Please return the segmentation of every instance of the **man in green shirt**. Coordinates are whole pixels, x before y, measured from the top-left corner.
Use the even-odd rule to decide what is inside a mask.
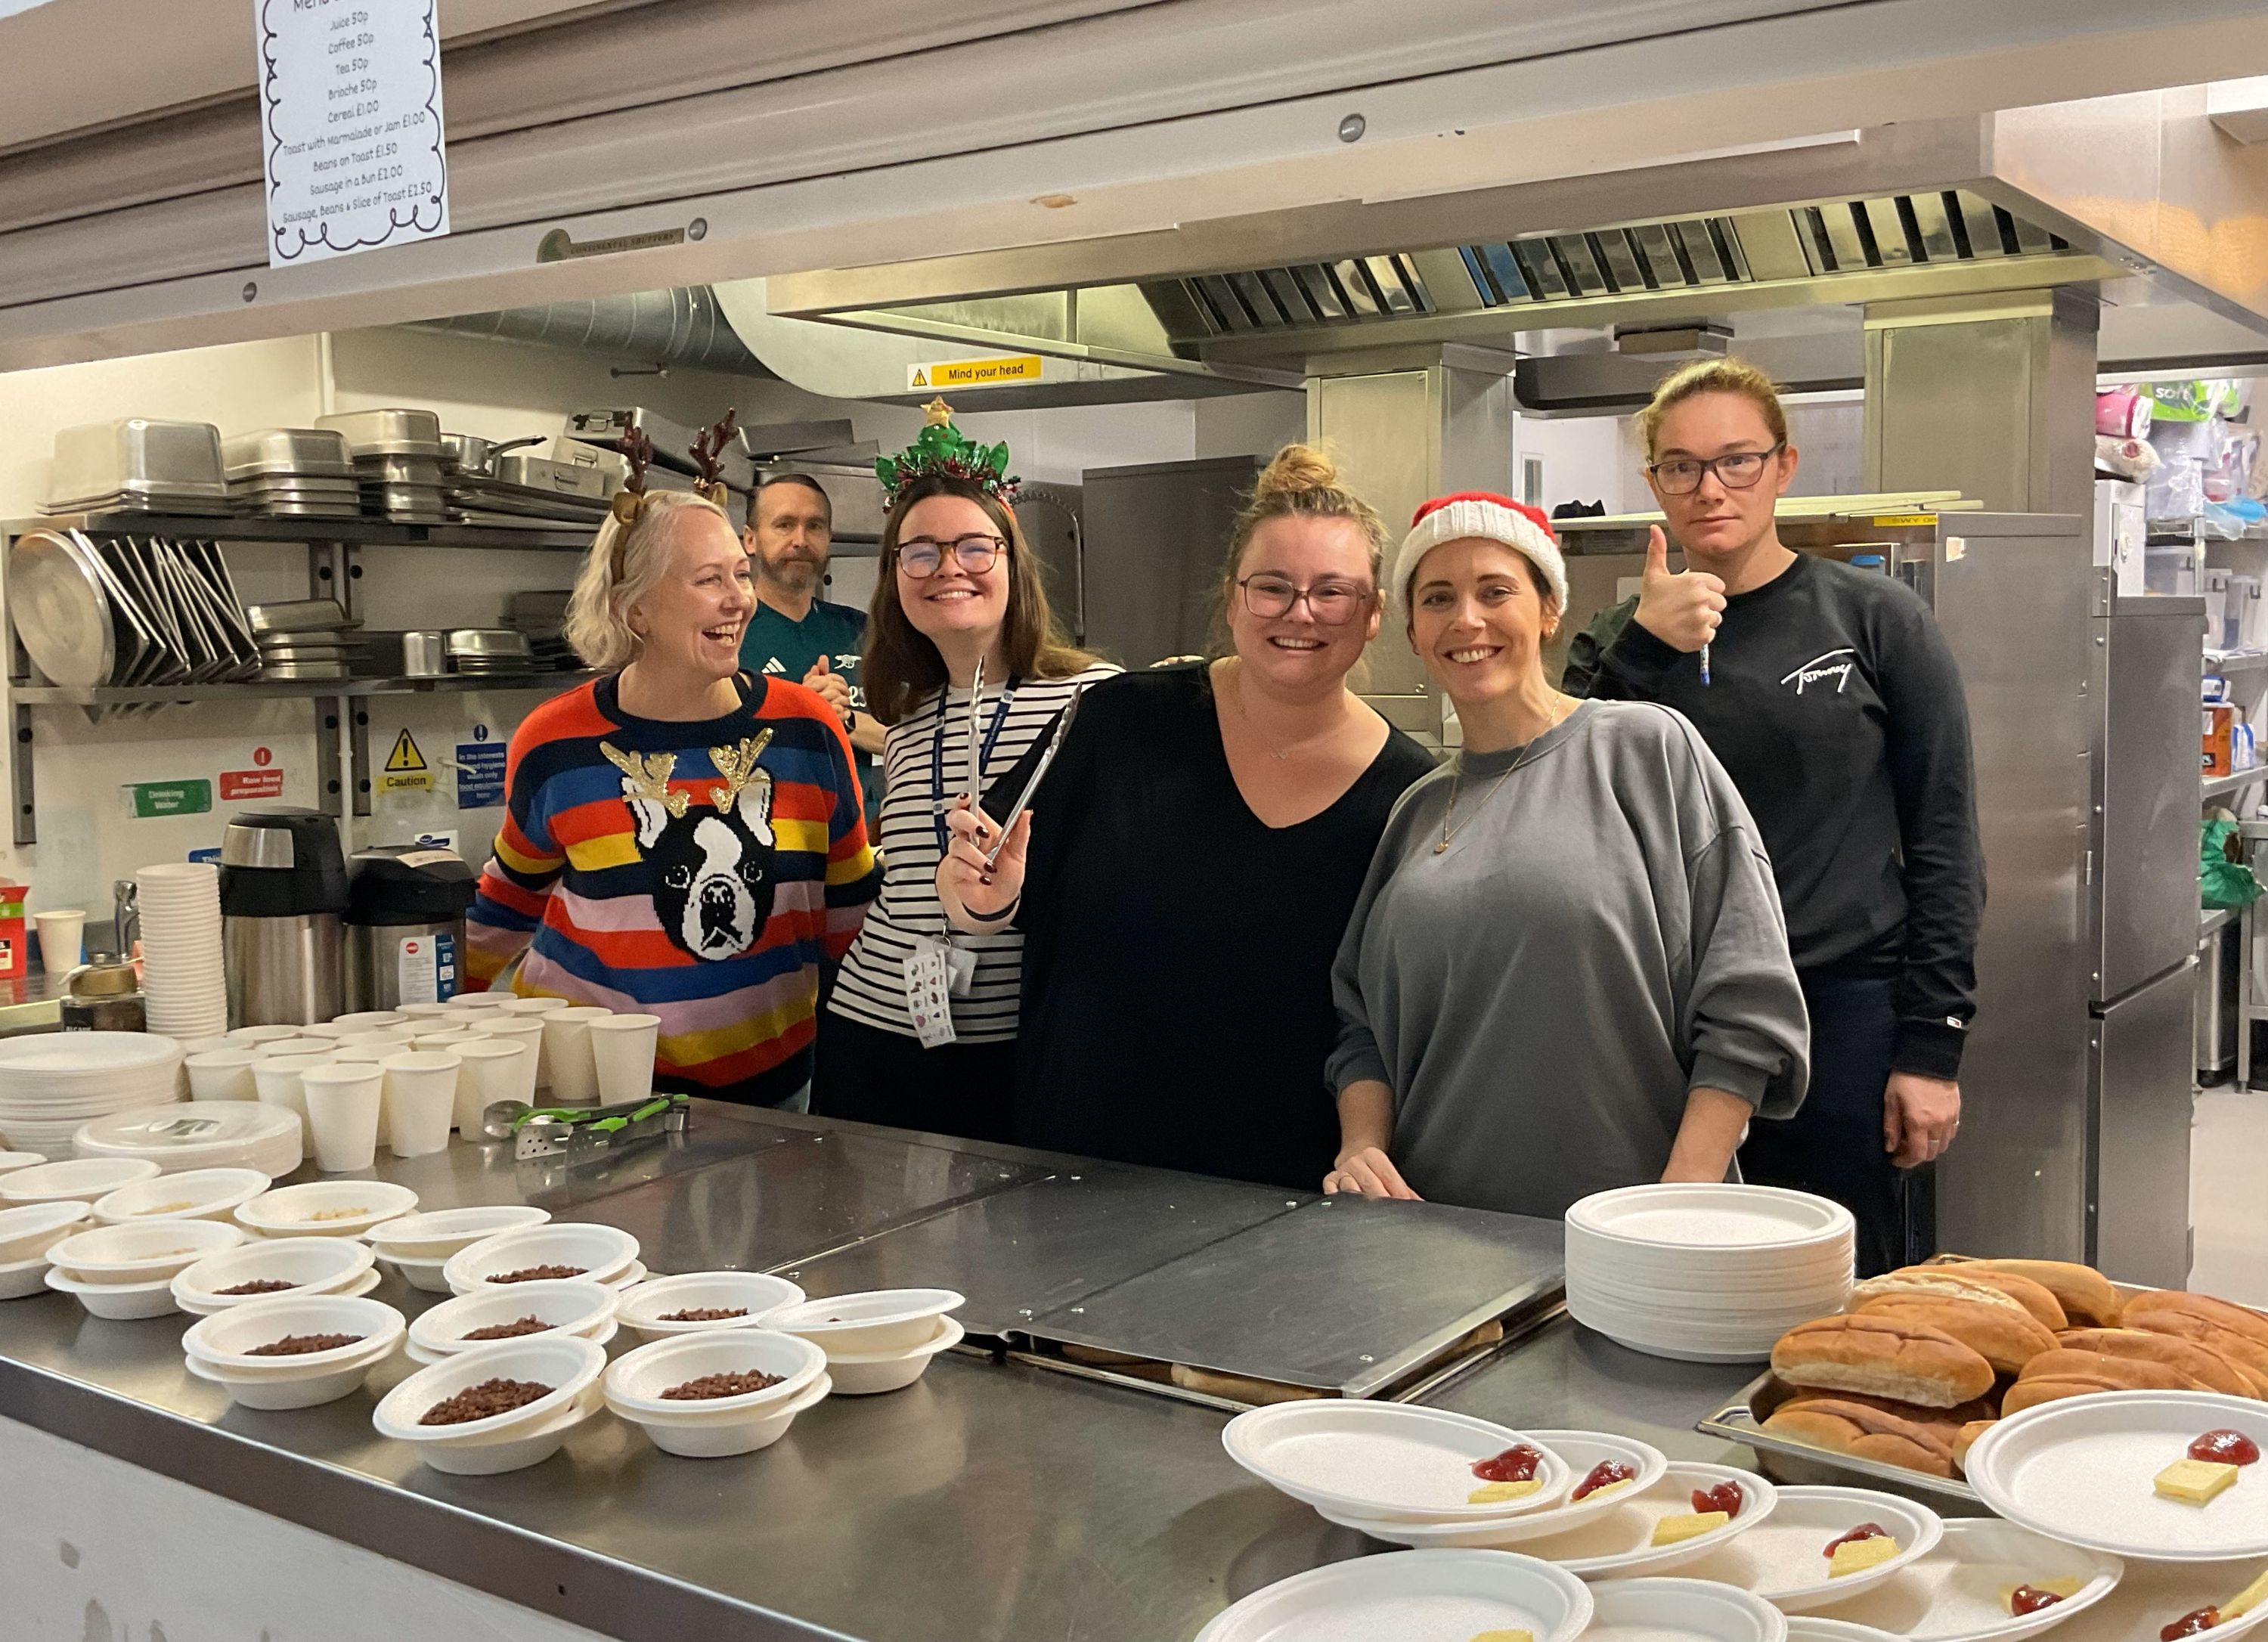
[[[883,746],[884,727],[867,712],[859,674],[865,613],[816,597],[831,548],[831,503],[818,481],[804,474],[783,473],[764,481],[751,498],[743,542],[751,557],[758,602],[744,634],[740,657],[744,666],[762,677],[788,677],[819,693],[841,714],[853,748],[854,762],[864,796],[870,839],[878,823],[881,782],[875,761]]]

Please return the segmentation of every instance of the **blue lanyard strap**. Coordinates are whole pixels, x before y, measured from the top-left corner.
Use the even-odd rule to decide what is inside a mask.
[[[946,718],[949,711],[949,688],[940,691],[932,750],[932,817],[940,858],[949,850],[950,832],[946,818],[947,800],[944,773],[944,752]],[[1019,680],[1012,674],[1005,684],[990,724],[981,741],[978,760],[980,775],[990,760],[1003,730]],[[971,794],[973,800],[981,801],[982,794]]]

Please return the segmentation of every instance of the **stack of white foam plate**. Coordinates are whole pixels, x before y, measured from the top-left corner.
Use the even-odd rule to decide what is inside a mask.
[[[143,956],[143,986],[149,1030],[173,1037],[191,1038],[223,1035],[228,1027],[217,868],[208,863],[165,863],[139,870],[136,879]]]
[[[247,1101],[217,1101],[148,1106],[86,1123],[70,1138],[77,1155],[147,1159],[156,1161],[166,1174],[215,1168],[254,1168],[275,1180],[295,1170],[302,1159],[301,1119],[291,1108]]]
[[[1595,1194],[1575,1204],[1565,1218],[1567,1307],[1577,1321],[1636,1351],[1681,1360],[1721,1362],[1764,1361],[1780,1336],[1803,1322],[1841,1310],[1852,1285],[1855,1224],[1848,1210],[1822,1197],[1775,1188],[1726,1184],[1659,1185],[1625,1188]]]
[[[83,1123],[122,1111],[175,1101],[180,1049],[168,1038],[142,1033],[89,1032],[26,1036],[0,1042],[0,1130],[12,1147],[61,1159],[71,1156],[72,1137]]]

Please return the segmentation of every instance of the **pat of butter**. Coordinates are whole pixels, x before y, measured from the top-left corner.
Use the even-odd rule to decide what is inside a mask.
[[[2237,1481],[2238,1469],[2235,1465],[2185,1459],[2169,1464],[2154,1478],[2154,1491],[2159,1497],[2200,1506],[2211,1501]]]
[[[1540,1490],[1543,1484],[1539,1478],[1488,1483],[1469,1494],[1468,1504],[1478,1504],[1498,1502],[1523,1498]]]
[[[1656,1521],[1650,1543],[1657,1547],[1675,1544],[1713,1531],[1730,1521],[1730,1513],[1721,1511],[1705,1513],[1667,1515]]]
[[[2083,1578],[2066,1576],[2029,1579],[2024,1582],[2036,1589],[2050,1593],[2067,1600],[2075,1595],[2088,1583]],[[2014,1594],[2019,1587],[2014,1584],[2000,1587],[1999,1594],[1999,1606],[2014,1615]]]
[[[1604,1484],[1584,1495],[1582,1500],[1573,1503],[1587,1503],[1635,1486],[1637,1479],[1633,1477],[1622,1479]]]
[[[1500,1629],[1478,1633],[1472,1638],[1470,1642],[1534,1642],[1533,1632],[1523,1629]]]
[[[2243,1616],[2268,1601],[2268,1572],[2264,1572],[2230,1602],[2219,1605],[2222,1622]]]
[[[1862,1540],[1847,1542],[1837,1547],[1830,1560],[1830,1578],[1839,1578],[1870,1569],[1891,1559],[1899,1554],[1901,1549],[1894,1537],[1879,1535]]]

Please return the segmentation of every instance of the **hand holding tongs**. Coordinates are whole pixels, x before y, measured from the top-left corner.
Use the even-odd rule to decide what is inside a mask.
[[[1028,807],[1051,764],[1064,745],[1082,697],[1074,695],[1057,718],[1040,756],[1006,815],[999,821],[1000,836],[984,854],[988,865],[997,861],[1013,827]]]

